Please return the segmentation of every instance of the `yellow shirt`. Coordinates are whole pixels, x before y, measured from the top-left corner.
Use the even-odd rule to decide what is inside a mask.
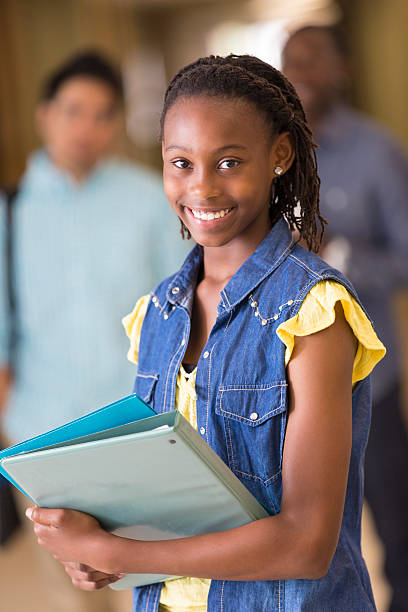
[[[281,324],[275,332],[286,346],[285,362],[287,366],[293,352],[295,336],[305,336],[323,330],[335,322],[335,304],[341,302],[346,319],[358,341],[358,348],[355,356],[352,377],[352,384],[364,379],[385,354],[385,348],[376,335],[365,313],[343,285],[332,281],[321,281],[314,286],[306,296],[297,315]],[[161,594],[159,612],[206,612],[210,580],[186,577],[165,582]],[[175,406],[197,430],[196,399],[195,385],[196,371],[186,373],[182,365],[177,377]],[[150,294],[139,299],[133,311],[122,320],[130,341],[128,359],[137,364],[140,335],[142,325],[149,301]]]

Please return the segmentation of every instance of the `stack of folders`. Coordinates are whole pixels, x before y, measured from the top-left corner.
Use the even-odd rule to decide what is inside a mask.
[[[158,415],[136,395],[131,395],[51,431],[13,446],[0,452],[0,472],[40,507],[76,509],[94,516],[104,528],[119,536],[142,540],[160,540],[184,537],[232,528],[268,516],[265,510],[200,436],[182,415],[175,411]],[[129,574],[110,586],[115,589],[125,589],[173,578],[165,575]]]

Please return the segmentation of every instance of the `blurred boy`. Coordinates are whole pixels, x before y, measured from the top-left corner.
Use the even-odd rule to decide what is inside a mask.
[[[0,398],[3,404],[3,431],[10,444],[32,436],[80,416],[131,392],[134,373],[126,359],[127,345],[120,318],[133,307],[134,296],[146,293],[161,278],[179,267],[186,249],[181,240],[179,248],[174,249],[174,233],[179,232],[177,221],[165,198],[160,178],[147,169],[110,157],[118,128],[123,94],[120,76],[107,60],[95,53],[84,53],[69,60],[48,79],[36,114],[45,148],[31,156],[14,202],[12,227],[7,227],[4,213],[0,217],[1,244],[0,273]],[[89,595],[73,589],[68,578],[63,582],[44,565],[42,589],[46,589],[51,612],[64,611],[113,610],[108,602],[109,593]],[[16,297],[15,323],[18,340],[13,348],[15,371],[10,377],[8,346],[10,330],[7,325],[6,260],[4,248],[7,232],[12,232],[13,254],[13,281]]]

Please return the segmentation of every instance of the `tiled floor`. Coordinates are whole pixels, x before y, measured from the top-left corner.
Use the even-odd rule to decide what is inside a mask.
[[[45,593],[38,591],[37,582],[38,571],[33,558],[24,547],[24,539],[18,535],[10,547],[0,552],[0,612],[59,612],[54,609],[50,609]],[[383,558],[381,546],[375,533],[369,511],[365,508],[363,520],[363,552],[371,575],[375,597],[379,612],[386,612],[390,594],[389,588],[384,580],[381,570],[382,558]],[[118,612],[131,612],[131,599],[130,592],[123,592],[119,594],[115,593],[111,594],[118,599]]]

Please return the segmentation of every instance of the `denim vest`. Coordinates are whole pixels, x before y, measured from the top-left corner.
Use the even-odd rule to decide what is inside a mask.
[[[257,499],[274,515],[280,511],[283,481],[281,470],[288,404],[285,347],[276,334],[277,327],[284,321],[296,315],[307,293],[319,281],[329,279],[342,283],[355,298],[355,291],[346,279],[316,256],[293,244],[286,222],[282,218],[272,229],[253,254],[241,267],[222,291],[216,321],[198,362],[196,380],[198,432]],[[351,458],[343,520],[337,549],[327,575],[319,580],[236,581],[212,580],[207,603],[209,612],[247,612],[348,611],[359,612],[375,610],[368,574],[360,551],[360,533],[363,492],[363,460],[370,422],[370,387],[367,379],[357,384],[353,393],[353,430]],[[202,248],[196,245],[179,272],[160,284],[152,294],[142,328],[135,391],[158,413],[174,410],[176,379],[189,339],[192,305],[197,276],[202,260]],[[134,612],[156,612],[159,604],[161,583],[134,589]]]

